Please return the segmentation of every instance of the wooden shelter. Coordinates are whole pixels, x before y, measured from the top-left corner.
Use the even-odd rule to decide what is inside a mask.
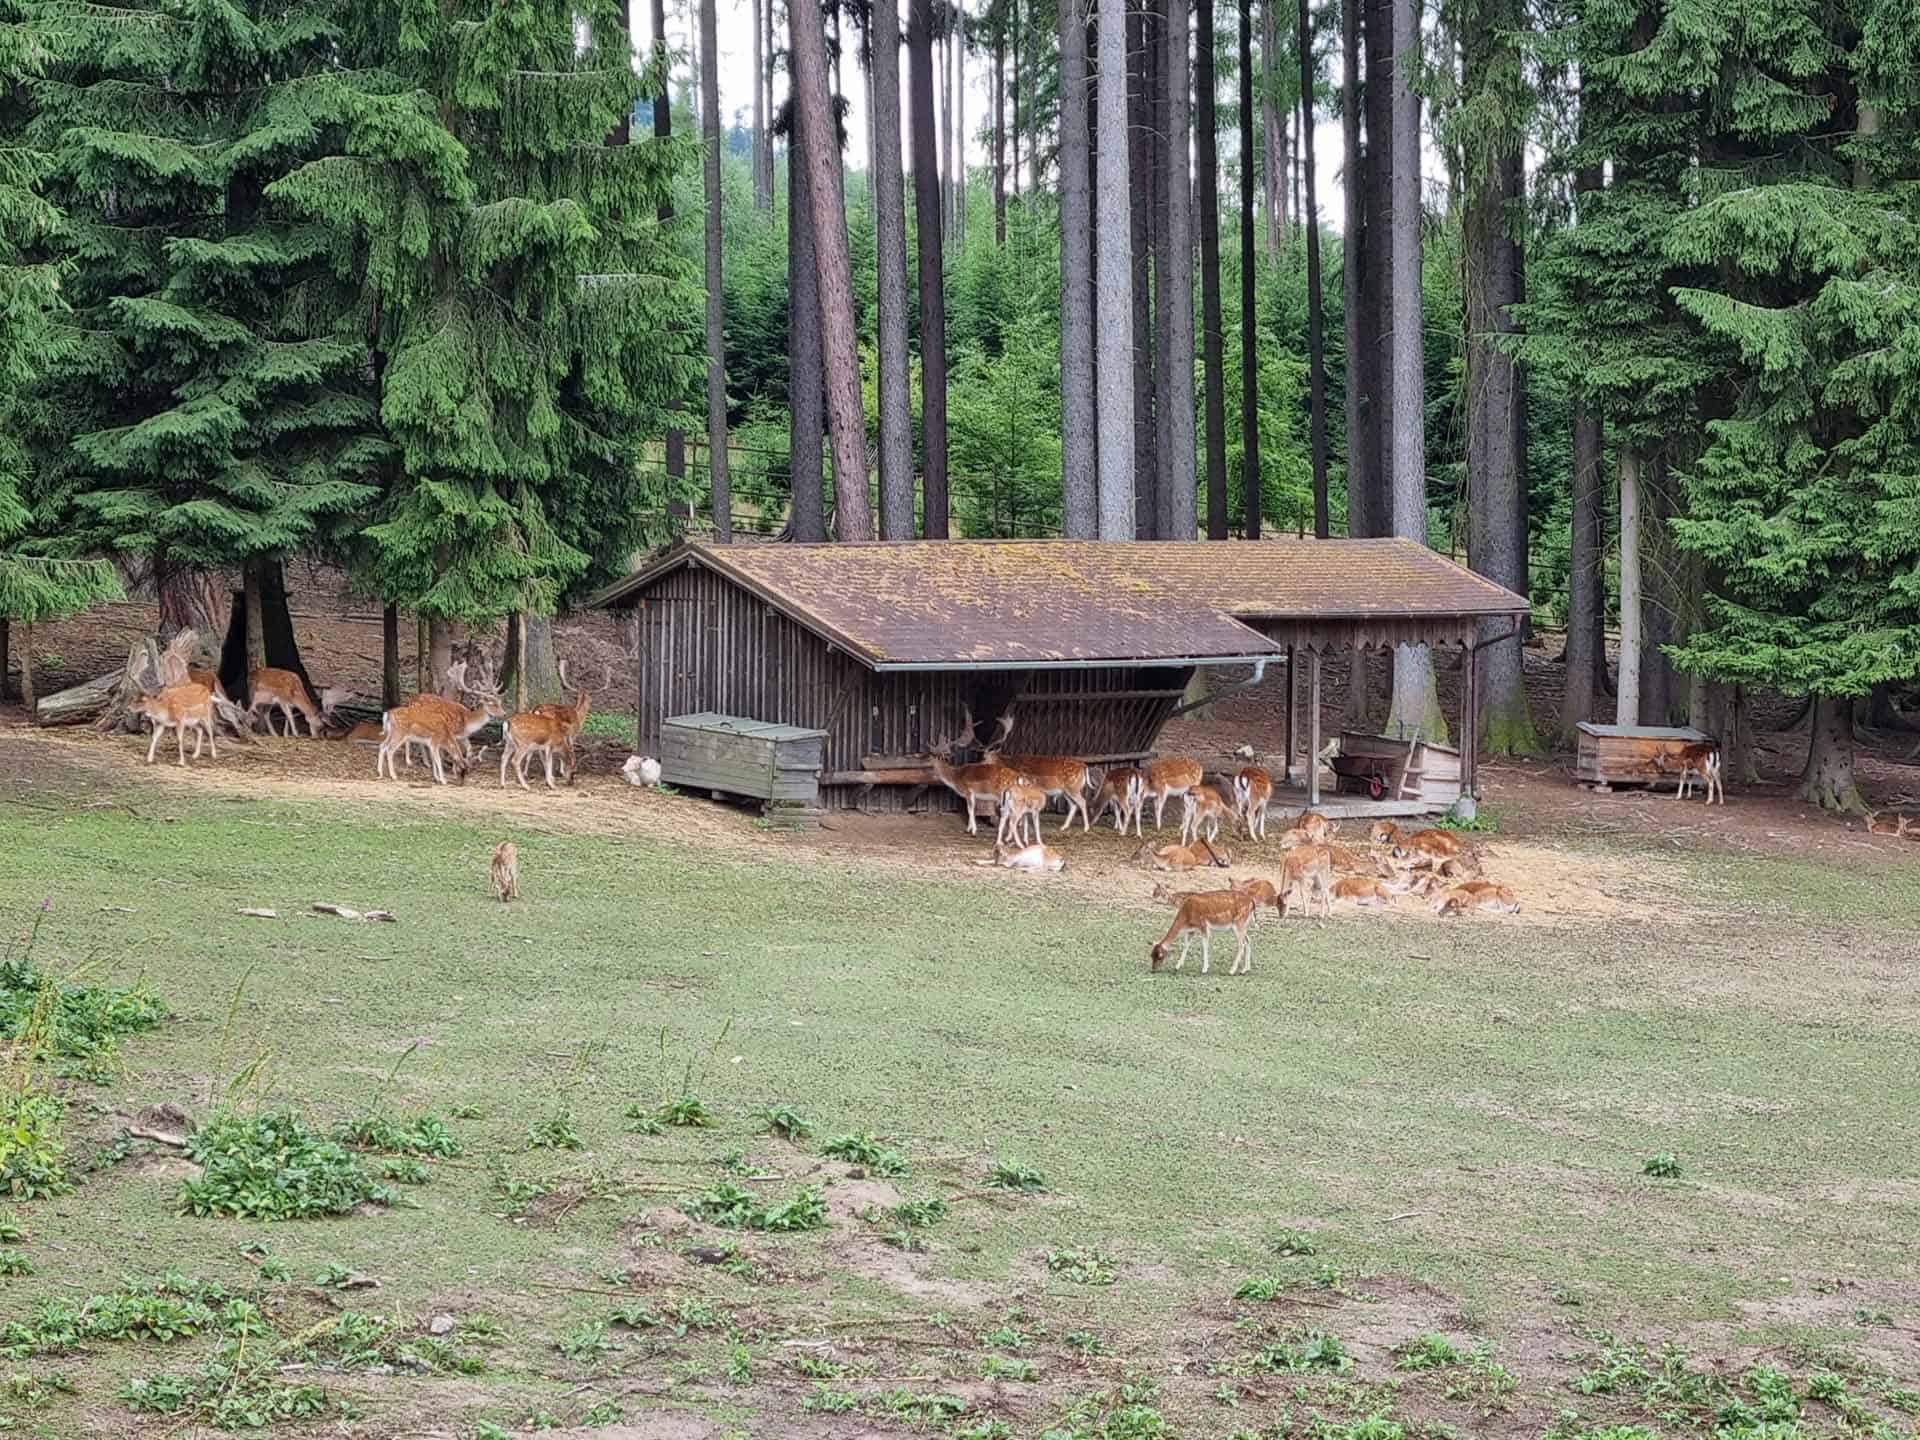
[[[822,803],[907,809],[933,781],[925,756],[941,740],[975,741],[962,733],[968,713],[985,736],[993,719],[1011,712],[1015,752],[1069,754],[1103,765],[1148,757],[1196,668],[1252,667],[1256,682],[1271,665],[1303,652],[1308,659],[1312,753],[1318,753],[1319,658],[1333,650],[1415,643],[1474,647],[1489,620],[1505,635],[1528,609],[1525,600],[1410,541],[1382,539],[1221,543],[1046,541],[870,542],[845,545],[677,543],[588,603],[636,609],[641,678],[636,701],[637,746],[657,754],[664,718],[701,711],[826,731]],[[1461,783],[1472,792],[1471,759]]]

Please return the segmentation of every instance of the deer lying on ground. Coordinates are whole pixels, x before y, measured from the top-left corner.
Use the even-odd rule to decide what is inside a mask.
[[[1435,914],[1443,917],[1460,914],[1475,909],[1496,913],[1517,913],[1520,907],[1517,898],[1511,888],[1485,881],[1470,881],[1450,888],[1435,897],[1430,907]]]
[[[1042,844],[1040,816],[1050,798],[1046,789],[1018,775],[1000,794],[1000,817],[997,844],[1022,845],[1025,832],[1030,828],[1034,845]]]
[[[1060,852],[1043,844],[1033,844],[1015,848],[996,843],[992,858],[976,860],[974,865],[986,867],[997,867],[1029,873],[1060,873],[1065,867],[1065,858]]]
[[[1673,754],[1670,760],[1663,756],[1658,759],[1661,770],[1677,769],[1680,777],[1674,798],[1684,800],[1696,776],[1704,784],[1706,804],[1713,804],[1716,791],[1723,806],[1725,801],[1720,749],[1716,743],[1709,742],[1688,745]]]
[[[1347,901],[1357,906],[1374,906],[1391,905],[1394,893],[1377,878],[1358,876],[1346,876],[1334,881],[1331,891],[1331,902]]]
[[[1458,859],[1470,853],[1465,845],[1455,834],[1439,829],[1426,829],[1408,834],[1402,830],[1390,853],[1396,860],[1430,866],[1446,861]]]
[[[1369,832],[1369,843],[1375,846],[1391,848],[1400,844],[1405,833],[1399,825],[1392,821],[1383,819],[1374,821]]]
[[[1328,852],[1330,864],[1335,871],[1382,879],[1390,878],[1394,873],[1389,865],[1381,858],[1370,854],[1363,854],[1337,842],[1329,842],[1324,847]]]
[[[1867,816],[1867,833],[1871,834],[1903,838],[1909,836],[1911,825],[1909,817],[1903,813],[1889,819],[1882,819],[1879,813],[1870,811]]]
[[[1157,846],[1147,842],[1137,849],[1132,858],[1136,862],[1149,864],[1155,869],[1165,871],[1182,871],[1190,869],[1212,867],[1227,868],[1231,863],[1231,856],[1225,852],[1217,850],[1203,837],[1192,846],[1173,845]]]
[[[1202,942],[1201,974],[1210,973],[1210,934],[1217,930],[1235,932],[1236,950],[1230,974],[1251,973],[1250,928],[1257,903],[1253,896],[1242,891],[1230,889],[1220,891],[1195,893],[1183,899],[1168,931],[1150,950],[1151,969],[1157,972],[1167,957],[1172,940],[1181,939],[1181,951],[1172,968],[1177,971],[1183,967],[1192,938],[1197,934]]]
[[[1150,762],[1145,768],[1145,793],[1154,800],[1156,811],[1156,830],[1164,827],[1164,812],[1167,802],[1175,796],[1183,796],[1194,787],[1202,783],[1203,771],[1198,761],[1182,757],[1171,757]]]
[[[214,727],[213,693],[204,685],[188,681],[153,692],[144,692],[128,705],[129,712],[150,719],[154,725],[146,763],[154,763],[158,744],[168,728],[175,730],[180,767],[188,764],[184,741],[185,732],[191,727],[195,732],[194,760],[200,757],[203,734],[212,759],[218,758]]]
[[[977,802],[985,797],[997,812],[1002,795],[1020,777],[1012,768],[994,760],[956,766],[946,758],[947,753],[963,742],[973,744],[975,724],[969,709],[963,709],[965,728],[959,736],[943,737],[933,742],[925,757],[938,779],[963,800],[966,806],[969,836],[977,833]],[[1004,738],[1010,723],[1003,715],[997,724],[1001,727],[994,743]]]
[[[285,722],[285,733],[289,738],[297,734],[296,715],[306,719],[310,737],[318,737],[320,724],[346,696],[346,692],[333,688],[323,690],[321,698],[316,701],[297,672],[269,667],[262,667],[249,672],[247,679],[248,702],[245,708],[248,717],[260,712],[268,735],[276,734],[272,716],[277,712]]]
[[[1204,825],[1208,840],[1217,839],[1220,824],[1233,814],[1226,799],[1217,787],[1207,784],[1198,784],[1188,790],[1184,797],[1181,842],[1188,844],[1197,839]]]
[[[1110,809],[1114,812],[1116,832],[1124,836],[1130,822],[1137,837],[1141,835],[1141,817],[1144,809],[1146,775],[1138,767],[1124,766],[1107,770],[1093,803],[1103,820]]]
[[[1010,766],[1028,782],[1044,791],[1048,800],[1057,796],[1066,803],[1066,816],[1060,830],[1068,829],[1077,810],[1083,823],[1083,834],[1090,830],[1087,796],[1091,783],[1089,768],[1083,761],[1067,756],[1002,754],[999,748],[1012,733],[1014,721],[1010,713],[1002,718],[998,743],[985,752],[985,761]]]
[[[1245,835],[1250,839],[1265,840],[1267,814],[1273,792],[1272,777],[1265,769],[1248,765],[1237,772],[1233,780],[1234,807]]]
[[[496,894],[503,903],[519,898],[518,883],[518,861],[517,848],[511,841],[500,843],[493,852],[491,869],[492,881]]]
[[[1321,902],[1323,914],[1331,915],[1332,860],[1326,846],[1309,844],[1290,850],[1282,857],[1279,889],[1282,899],[1281,914],[1298,898],[1301,913],[1310,915],[1314,898],[1318,896]]]

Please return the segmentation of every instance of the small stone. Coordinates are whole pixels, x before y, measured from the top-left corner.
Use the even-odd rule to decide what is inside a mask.
[[[444,1336],[452,1332],[455,1327],[455,1322],[452,1316],[444,1314],[433,1316],[429,1323],[428,1328],[430,1335],[437,1336]]]

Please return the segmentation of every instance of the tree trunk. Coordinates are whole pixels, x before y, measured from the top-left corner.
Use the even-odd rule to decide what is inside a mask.
[[[264,602],[262,592],[262,558],[255,556],[247,559],[242,568],[245,634],[245,668],[248,675],[266,666]]]
[[[1134,464],[1133,309],[1130,243],[1131,202],[1128,151],[1128,93],[1124,80],[1127,49],[1126,0],[1098,0],[1098,47],[1107,78],[1098,85],[1099,168],[1096,200],[1097,274],[1097,363],[1099,534],[1103,540],[1134,539]]]
[[[929,539],[945,539],[949,532],[947,411],[947,367],[942,255],[943,251],[941,202],[934,119],[932,0],[909,0],[910,127],[913,150],[922,385],[923,534]]]
[[[30,721],[37,719],[38,702],[37,689],[33,666],[35,642],[33,622],[27,621],[22,624],[20,653],[21,671],[21,700]]]
[[[880,534],[884,540],[914,539],[915,528],[908,342],[905,202],[900,139],[899,0],[874,0],[872,63],[874,98],[874,198],[878,276],[878,367],[880,460]]]
[[[453,699],[448,674],[453,662],[452,651],[453,641],[452,622],[442,617],[429,617],[428,624],[429,679],[433,693]]]
[[[716,0],[701,0],[700,17],[701,37],[703,163],[706,297],[705,301],[707,418],[710,491],[716,538],[723,544],[731,541],[731,513],[727,437],[727,419],[722,260],[722,201]]]
[[[790,350],[789,359],[789,464],[793,539],[806,544],[827,539],[824,501],[822,364],[817,273],[806,153],[812,142],[797,111],[791,118],[788,153],[789,281]]]
[[[1261,110],[1263,200],[1265,255],[1270,264],[1278,261],[1282,232],[1286,222],[1283,193],[1285,171],[1286,127],[1277,102],[1278,64],[1278,42],[1274,0],[1262,0],[1261,55],[1262,59]]]
[[[1604,502],[1601,470],[1603,443],[1602,422],[1582,397],[1575,396],[1572,433],[1572,510],[1570,547],[1568,625],[1560,738],[1567,744],[1576,743],[1578,723],[1595,719],[1600,675],[1604,668]]]
[[[1240,319],[1241,351],[1244,532],[1246,539],[1260,539],[1263,516],[1263,488],[1259,444],[1259,350],[1257,330],[1254,207],[1254,176],[1252,0],[1240,0],[1239,13],[1240,76],[1239,80],[1240,138]]]
[[[1361,467],[1368,536],[1392,534],[1391,506],[1393,422],[1390,306],[1394,290],[1392,232],[1394,194],[1393,99],[1396,82],[1392,0],[1355,0],[1364,7],[1365,43],[1364,97],[1367,159],[1363,225],[1362,305],[1367,349],[1366,388],[1362,403],[1364,463]]]
[[[1171,345],[1173,255],[1170,242],[1171,172],[1167,50],[1170,8],[1181,0],[1149,0],[1143,59],[1151,108],[1147,148],[1153,208],[1149,228],[1153,268],[1151,370],[1153,386],[1148,437],[1152,445],[1152,480],[1142,488],[1137,478],[1136,528],[1144,539],[1170,539],[1172,498],[1164,481],[1173,460],[1172,432],[1168,422],[1174,377],[1168,354]]]
[[[1362,93],[1360,4],[1350,0],[1341,5],[1343,72],[1341,107],[1343,158],[1343,218],[1342,251],[1344,374],[1344,434],[1346,459],[1347,531],[1353,538],[1369,535],[1367,497],[1371,479],[1367,464],[1368,435],[1365,408],[1372,349],[1362,294],[1362,278],[1367,263],[1364,247],[1369,158],[1361,144]],[[1353,730],[1367,730],[1369,717],[1367,666],[1362,653],[1351,653],[1345,724]]]
[[[401,703],[401,675],[399,641],[398,609],[396,604],[389,602],[383,606],[382,621],[382,676],[381,705],[383,710],[392,708]]]
[[[830,94],[824,21],[820,0],[793,0],[791,58],[796,110],[805,115],[809,201],[819,287],[822,350],[829,432],[834,465],[835,535],[842,541],[872,539],[873,530],[868,491],[866,448],[849,246],[841,186],[842,174]]]
[[[1153,296],[1150,280],[1155,192],[1152,138],[1157,128],[1153,111],[1148,12],[1138,4],[1128,5],[1126,78],[1129,118],[1127,149],[1132,201],[1129,219],[1132,317],[1133,456],[1135,538],[1146,539],[1154,535],[1157,500],[1157,451],[1154,406],[1155,402]]]
[[[552,617],[537,615],[512,615],[507,616],[501,687],[503,694],[512,695],[516,711],[523,711],[540,704],[566,701],[555,654]]]
[[[1330,526],[1324,349],[1324,307],[1319,228],[1312,92],[1313,71],[1310,0],[1299,0],[1297,41],[1303,102],[1301,108],[1301,168],[1305,189],[1305,207],[1301,217],[1307,238],[1310,443],[1313,482],[1314,532],[1317,538],[1329,538]],[[1265,0],[1271,13],[1272,0]]]
[[[684,497],[686,466],[684,432],[676,425],[667,430],[665,436],[666,466],[669,484],[669,514],[692,515],[691,506]],[[653,124],[656,139],[669,139],[672,132],[670,78],[663,69],[661,89],[653,98]],[[653,36],[656,49],[664,53],[666,28],[664,0],[652,0],[651,13]],[[657,209],[657,218],[664,225],[673,218],[670,188]]]
[[[1516,176],[1503,155],[1484,156],[1466,177],[1463,235],[1467,414],[1468,562],[1471,569],[1516,592],[1525,594],[1524,475],[1518,447],[1519,378],[1515,361],[1494,338],[1514,331],[1511,308],[1517,300],[1517,253],[1511,237]],[[1531,753],[1539,749],[1525,695],[1521,636],[1490,643],[1478,662],[1479,746],[1497,755]],[[1519,69],[1519,55],[1496,29],[1497,18],[1490,4],[1471,6],[1461,46],[1468,95],[1492,94],[1507,83],[1506,71]],[[1507,619],[1481,622],[1481,641],[1514,628]]]
[[[1392,0],[1392,212],[1390,234],[1392,257],[1391,395],[1392,405],[1392,534],[1427,545],[1424,401],[1419,100],[1413,88],[1413,70],[1419,53],[1418,0]],[[1396,647],[1394,666],[1394,697],[1388,730],[1402,736],[1418,732],[1423,739],[1444,740],[1448,729],[1438,701],[1430,649],[1422,644]]]
[[[752,166],[753,202],[755,210],[769,210],[771,206],[771,158],[767,126],[766,93],[764,83],[765,66],[762,23],[763,10],[771,0],[752,0],[752,28],[751,59],[754,81],[753,125],[751,158]]]
[[[1098,537],[1098,515],[1090,236],[1092,229],[1084,0],[1058,0],[1061,182],[1060,216],[1062,419],[1062,481],[1064,532],[1067,538],[1090,539]]]
[[[6,616],[0,616],[0,704],[4,704],[11,696],[13,687],[10,678],[11,650],[11,622]]]
[[[1168,378],[1166,403],[1161,407],[1161,424],[1169,434],[1168,459],[1160,466],[1160,538],[1185,542],[1195,538],[1195,456],[1192,192],[1190,157],[1189,0],[1168,0],[1164,71],[1161,84],[1166,100],[1168,142],[1165,151],[1169,267],[1164,281],[1169,294],[1170,322],[1159,365]]]
[[[165,642],[184,629],[192,629],[204,636],[218,635],[224,622],[224,607],[211,577],[205,571],[189,566],[171,564],[162,550],[154,559],[154,583],[158,607],[157,639]]]
[[[1221,292],[1216,94],[1215,31],[1212,0],[1201,0],[1196,9],[1195,54],[1197,204],[1201,237],[1204,424],[1206,451],[1207,538],[1220,541],[1228,538],[1222,301]]]
[[[1007,235],[1006,133],[1005,126],[1005,28],[1004,10],[997,7],[993,15],[992,64],[992,154],[995,246],[1005,247]]]
[[[1641,457],[1636,447],[1620,439],[1617,443],[1620,548],[1619,569],[1620,650],[1616,694],[1616,724],[1631,726],[1639,724],[1641,679],[1642,611],[1640,495]]]
[[[1657,454],[1642,470],[1639,555],[1641,580],[1641,640],[1639,718],[1642,725],[1665,726],[1671,724],[1675,673],[1663,647],[1673,639],[1672,557],[1666,542],[1669,507],[1664,460]]]
[[[1010,198],[1017,202],[1021,192],[1021,139],[1023,107],[1021,91],[1022,73],[1022,31],[1018,0],[1002,0],[1010,12],[1010,52],[1011,70],[1009,91],[1011,107],[1010,137],[1011,155],[1009,170],[1009,184]]]
[[[1824,810],[1843,813],[1862,813],[1867,808],[1855,782],[1851,697],[1817,696],[1815,701],[1808,755],[1801,779],[1799,798]]]

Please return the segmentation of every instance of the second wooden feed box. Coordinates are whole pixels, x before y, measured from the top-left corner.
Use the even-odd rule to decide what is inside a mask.
[[[1581,722],[1578,726],[1576,777],[1587,785],[1603,788],[1616,784],[1646,784],[1679,783],[1678,752],[1688,745],[1706,742],[1709,736],[1689,727],[1620,726]]]
[[[681,787],[713,790],[770,801],[811,805],[816,803],[828,732],[707,712],[665,718],[662,723],[660,760],[663,781]]]

